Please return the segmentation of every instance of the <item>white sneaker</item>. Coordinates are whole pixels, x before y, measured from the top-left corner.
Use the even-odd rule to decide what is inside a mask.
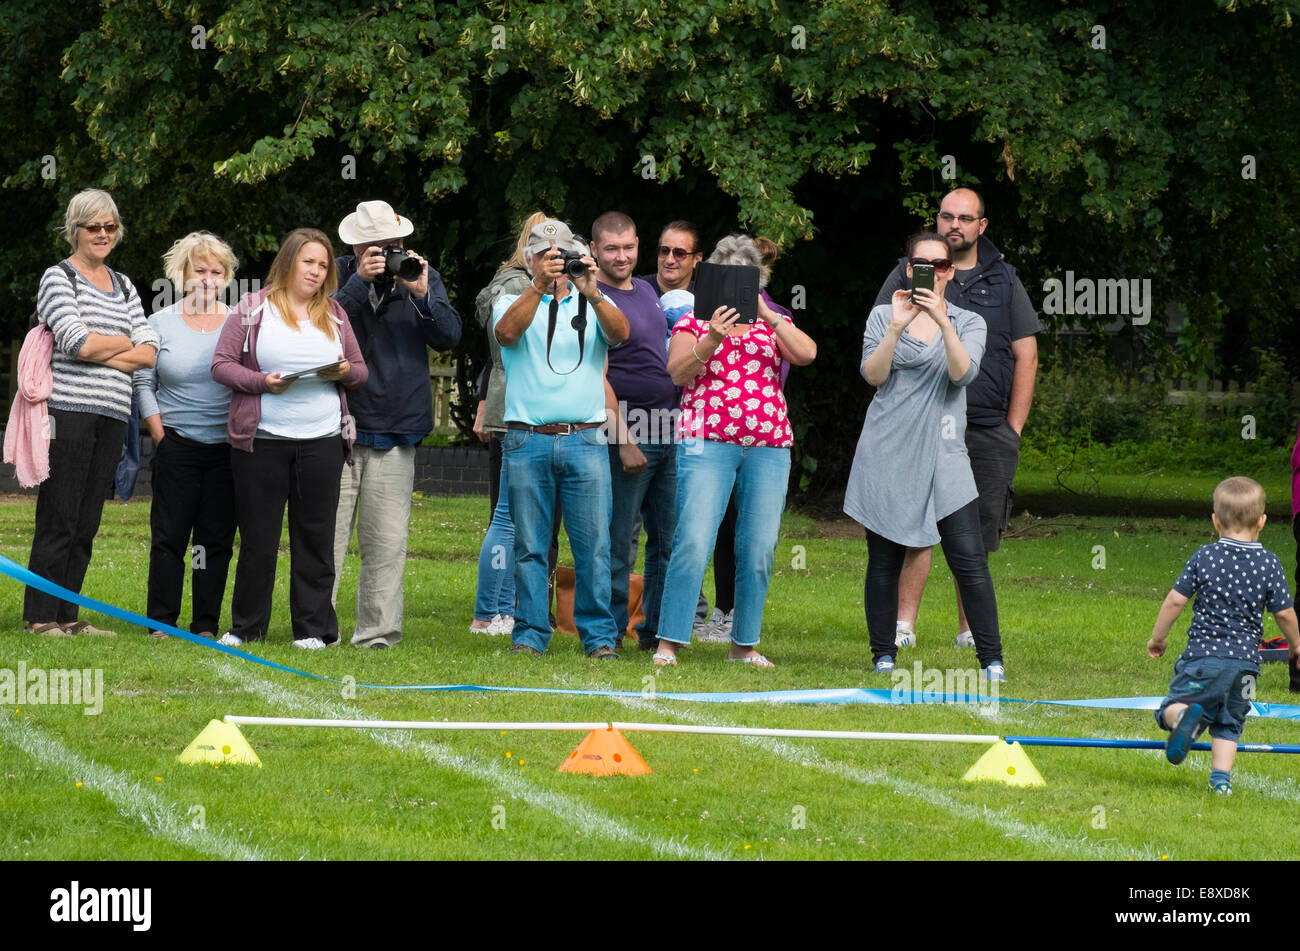
[[[957,635],[954,642],[956,647],[975,647],[975,643],[972,632],[968,630],[962,632]]]
[[[915,647],[917,640],[916,635],[909,625],[905,622],[896,622],[896,636],[895,641],[897,647]]]
[[[226,632],[219,638],[218,642],[224,646],[237,647],[243,644],[243,639],[230,632]]]
[[[321,638],[315,637],[300,638],[293,641],[293,646],[299,648],[309,650],[314,650],[325,649],[328,645]]]
[[[490,635],[508,635],[512,634],[515,621],[514,617],[508,617],[498,614],[492,620],[487,628],[486,633]]]
[[[698,636],[699,641],[709,643],[729,643],[733,622],[733,612],[726,612],[725,614],[715,607],[708,621]]]

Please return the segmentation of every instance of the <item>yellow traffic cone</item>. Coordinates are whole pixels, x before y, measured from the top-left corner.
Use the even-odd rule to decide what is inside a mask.
[[[262,763],[235,725],[213,719],[177,758],[178,762],[189,764],[241,764],[261,767]]]
[[[967,781],[992,780],[1016,787],[1035,786],[1046,786],[1045,780],[1029,759],[1019,742],[1009,743],[999,740],[981,756],[962,778]]]

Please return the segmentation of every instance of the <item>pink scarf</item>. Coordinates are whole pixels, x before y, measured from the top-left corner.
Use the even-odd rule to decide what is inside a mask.
[[[4,440],[3,461],[14,465],[19,484],[25,488],[34,488],[49,477],[49,427],[46,402],[52,391],[52,370],[53,334],[42,324],[29,331],[20,352],[17,369],[18,385]]]

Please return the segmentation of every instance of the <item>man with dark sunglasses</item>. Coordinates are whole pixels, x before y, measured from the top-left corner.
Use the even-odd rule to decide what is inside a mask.
[[[944,296],[949,303],[979,314],[987,323],[987,345],[978,376],[966,390],[967,410],[966,443],[979,495],[981,531],[986,553],[997,551],[1013,505],[1013,483],[1018,461],[1021,434],[1032,402],[1038,360],[1036,334],[1044,328],[1016,272],[984,233],[988,225],[983,198],[971,188],[957,188],[942,198],[935,229],[951,248],[953,273]],[[905,559],[899,585],[897,646],[915,645],[914,626],[932,558],[932,549],[913,549]],[[895,290],[911,287],[906,275],[908,260],[902,259],[878,292],[874,305],[889,304]],[[975,646],[959,592],[957,646]]]
[[[666,225],[660,235],[657,253],[657,269],[655,273],[644,275],[639,278],[650,283],[660,297],[669,291],[678,289],[693,290],[693,273],[702,256],[698,228],[691,221],[677,220]]]

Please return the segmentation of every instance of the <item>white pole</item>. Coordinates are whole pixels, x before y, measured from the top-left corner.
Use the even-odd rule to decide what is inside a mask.
[[[447,730],[520,731],[586,731],[607,729],[610,722],[476,722],[361,720],[247,716],[225,715],[225,722],[234,724],[271,725],[313,727],[333,727],[367,729]]]
[[[797,738],[967,743],[988,745],[1002,739],[995,735],[875,732],[711,726],[661,723],[603,722],[478,722],[356,720],[226,715],[224,721],[233,724],[376,729],[515,731],[574,731],[587,732],[612,728],[622,731]]]

